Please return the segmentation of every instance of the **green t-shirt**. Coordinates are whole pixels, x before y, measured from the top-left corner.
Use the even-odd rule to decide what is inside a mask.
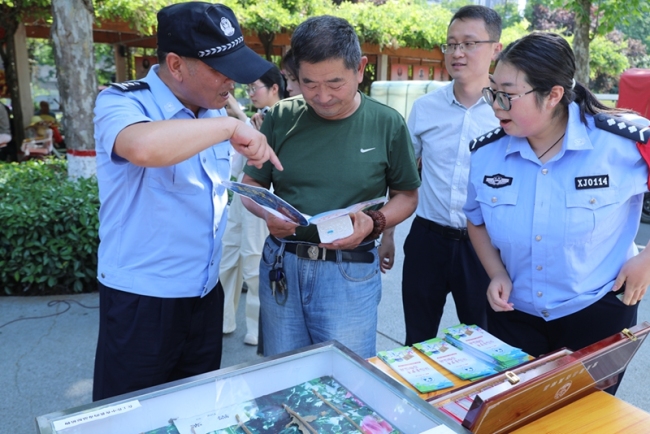
[[[244,172],[260,183],[272,185],[276,194],[304,214],[313,215],[326,211],[343,208],[359,202],[385,196],[388,188],[407,191],[417,189],[420,184],[412,145],[406,123],[398,112],[360,93],[361,101],[359,108],[349,117],[339,120],[326,120],[320,117],[309,107],[300,95],[277,103],[266,116],[261,129],[283,165],[284,171],[279,171],[269,162],[259,169],[249,165]],[[295,239],[303,241],[319,242],[316,226],[312,225],[307,228],[298,227]]]

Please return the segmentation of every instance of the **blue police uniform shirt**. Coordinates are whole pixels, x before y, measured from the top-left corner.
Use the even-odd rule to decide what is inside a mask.
[[[113,147],[118,133],[128,126],[137,123],[173,119],[195,119],[194,114],[181,103],[157,75],[158,68],[156,64],[142,81],[148,84],[150,89],[123,91],[112,87],[101,92],[96,101],[95,114],[95,134],[100,205],[100,243],[98,255],[98,278],[101,283],[111,288],[142,295],[169,298],[204,296],[217,284],[221,252],[221,239],[226,226],[227,192],[220,182],[229,179],[230,141],[219,143],[180,163],[168,167],[148,168],[137,166],[113,153]],[[209,110],[201,109],[198,118],[226,116],[225,110]]]
[[[637,252],[634,241],[639,225],[643,194],[647,189],[648,169],[633,141],[596,128],[592,116],[587,115],[588,127],[580,122],[579,107],[573,102],[569,107],[568,127],[560,152],[545,164],[541,164],[525,138],[505,136],[478,149],[472,156],[467,200],[464,210],[468,219],[475,225],[485,224],[493,245],[497,249],[513,283],[513,288],[509,300],[517,310],[549,320],[556,319],[576,312],[594,303],[609,292],[623,264]]]

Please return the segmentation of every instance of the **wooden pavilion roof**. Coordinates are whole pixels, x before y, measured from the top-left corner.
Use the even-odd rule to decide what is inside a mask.
[[[94,24],[94,43],[117,44],[131,47],[156,48],[156,36],[143,35],[130,28],[125,22],[104,21]],[[363,43],[362,50],[371,63],[375,63],[378,55],[387,55],[390,63],[413,64],[441,64],[444,56],[438,48],[433,50],[417,49],[405,47],[396,49],[386,47],[380,48],[379,45]],[[27,20],[25,25],[27,38],[50,38],[50,25],[41,20]],[[274,55],[282,55],[285,49],[290,46],[290,34],[284,33],[275,35],[272,51]],[[259,38],[253,32],[243,29],[246,44],[259,54],[264,54],[264,48]]]

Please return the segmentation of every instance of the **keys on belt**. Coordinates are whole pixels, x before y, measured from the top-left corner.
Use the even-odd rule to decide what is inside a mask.
[[[286,302],[288,297],[288,288],[285,274],[283,268],[283,252],[282,254],[277,255],[272,268],[269,272],[269,277],[272,294],[278,304],[283,306]]]

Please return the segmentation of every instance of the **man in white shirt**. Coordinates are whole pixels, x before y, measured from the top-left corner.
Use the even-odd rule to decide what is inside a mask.
[[[500,50],[501,19],[495,11],[483,6],[471,5],[461,8],[452,18],[448,28],[447,43],[442,45],[447,71],[454,80],[449,84],[416,100],[409,117],[408,124],[417,157],[422,160],[422,182],[415,219],[404,245],[405,257],[403,271],[402,290],[406,329],[406,345],[436,337],[447,294],[452,292],[460,321],[486,328],[486,292],[489,280],[470,243],[466,227],[466,218],[462,210],[466,200],[470,157],[469,144],[472,139],[499,126],[491,106],[482,99],[482,87],[489,87],[489,67]]]

